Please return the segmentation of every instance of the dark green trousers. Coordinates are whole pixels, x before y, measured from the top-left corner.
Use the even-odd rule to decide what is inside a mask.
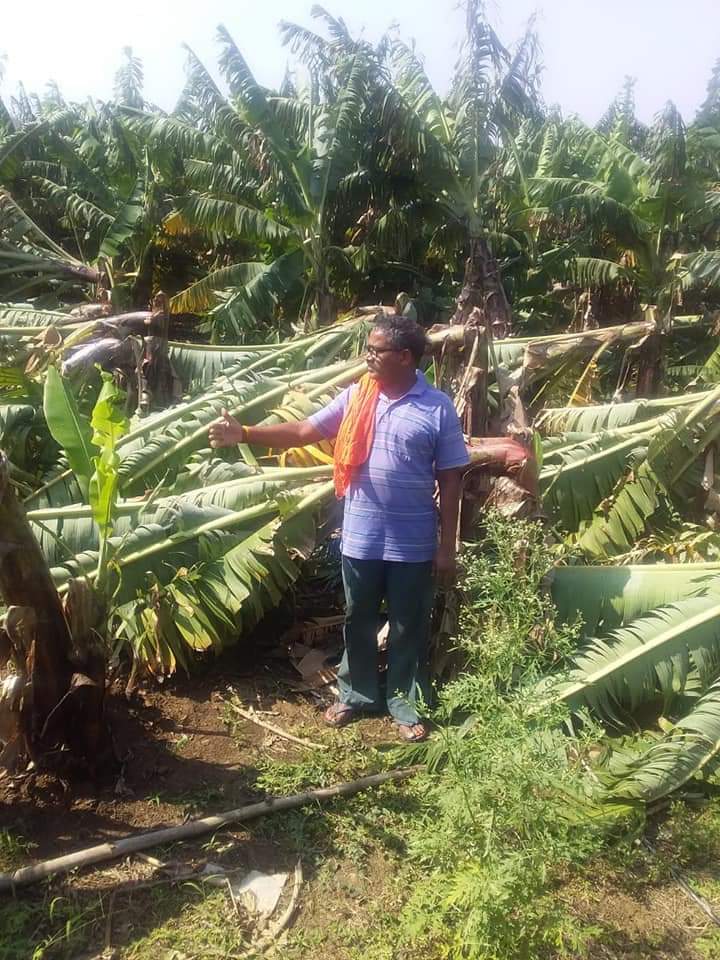
[[[386,602],[389,625],[386,702],[388,711],[399,723],[412,724],[418,721],[416,702],[419,690],[428,700],[428,647],[430,618],[434,596],[432,562],[412,563],[378,560],[360,560],[342,556],[342,569],[346,603],[345,650],[338,672],[339,701],[356,709],[381,710],[385,705],[381,701],[378,667],[377,635],[382,601]]]

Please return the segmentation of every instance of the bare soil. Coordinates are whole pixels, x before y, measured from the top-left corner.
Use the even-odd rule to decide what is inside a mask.
[[[293,759],[299,748],[262,727],[233,714],[227,706],[230,685],[238,698],[271,724],[311,740],[328,738],[328,730],[321,720],[326,698],[319,702],[309,695],[293,694],[290,687],[298,678],[287,664],[265,666],[250,674],[245,663],[241,672],[227,655],[191,678],[179,675],[161,686],[144,686],[126,700],[120,685],[109,694],[105,708],[120,768],[94,781],[69,784],[46,775],[0,779],[0,825],[32,839],[34,858],[41,859],[71,848],[111,840],[134,831],[176,824],[188,809],[200,805],[209,813],[256,800],[261,794],[255,786],[258,758]],[[365,743],[393,741],[393,728],[388,718],[368,718],[357,726]]]

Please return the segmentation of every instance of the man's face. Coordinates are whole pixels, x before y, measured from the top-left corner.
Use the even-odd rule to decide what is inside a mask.
[[[373,329],[368,336],[367,361],[368,375],[381,383],[391,384],[405,379],[410,368],[415,369],[415,363],[411,353],[408,349],[399,350],[393,347],[391,342],[385,334]]]

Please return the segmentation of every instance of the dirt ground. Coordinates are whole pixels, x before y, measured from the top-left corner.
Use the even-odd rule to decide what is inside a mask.
[[[96,781],[70,785],[53,778],[18,777],[0,779],[0,828],[17,829],[32,840],[35,859],[56,855],[61,850],[115,839],[131,832],[175,824],[188,813],[211,812],[248,803],[265,795],[255,787],[260,758],[293,759],[299,748],[270,731],[234,714],[228,704],[232,693],[260,719],[310,740],[327,739],[328,732],[321,720],[322,707],[329,694],[321,701],[308,694],[294,694],[289,687],[298,679],[287,665],[264,666],[256,670],[238,670],[230,655],[212,663],[196,677],[177,676],[162,686],[143,686],[127,700],[120,687],[109,695],[106,709],[119,769]],[[372,718],[357,727],[365,743],[393,742],[393,727],[387,718]]]
[[[37,909],[38,917],[0,936],[0,960],[49,957],[185,960],[191,957],[254,957],[240,948],[252,934],[245,921],[235,916],[224,892],[181,882],[207,863],[220,862],[227,871],[293,871],[299,857],[304,874],[291,934],[280,955],[289,958],[364,957],[361,947],[346,948],[348,935],[368,928],[382,912],[393,913],[405,894],[395,883],[393,859],[378,845],[366,856],[354,856],[354,837],[332,834],[332,814],[318,810],[311,818],[286,818],[281,826],[268,816],[259,827],[240,824],[209,837],[73,874],[16,894],[18,909]],[[302,758],[302,748],[235,714],[227,704],[230,684],[243,705],[253,707],[259,718],[303,738],[329,745],[350,742],[359,750],[394,742],[394,728],[386,718],[368,719],[345,731],[328,731],[321,722],[320,703],[310,694],[292,692],[293,670],[281,661],[251,662],[235,653],[213,663],[196,678],[179,677],[160,688],[142,688],[129,700],[117,689],[108,700],[108,716],[121,769],[101,782],[72,786],[47,778],[6,778],[0,782],[0,836],[24,838],[11,864],[0,849],[1,870],[152,828],[177,824],[188,818],[236,807],[266,795],[268,762]],[[569,886],[561,895],[582,923],[598,932],[588,954],[595,960],[697,960],[720,956],[720,937],[714,940],[712,923],[672,879],[639,877],[613,867]],[[53,933],[52,905],[58,900],[78,936]],[[720,905],[719,873],[710,871],[705,879]],[[88,896],[98,901],[83,936]],[[328,769],[309,770],[306,775],[336,779]],[[277,781],[274,792],[293,792],[293,784]],[[389,951],[386,957],[409,960],[410,954]]]

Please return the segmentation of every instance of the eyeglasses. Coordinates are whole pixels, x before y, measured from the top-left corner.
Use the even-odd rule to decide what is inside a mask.
[[[376,348],[369,345],[366,349],[366,355],[369,357],[376,357],[382,354],[390,352],[402,352],[402,350],[398,348]]]

